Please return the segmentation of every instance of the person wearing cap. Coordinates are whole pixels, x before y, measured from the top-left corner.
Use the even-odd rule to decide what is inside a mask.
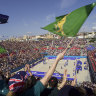
[[[51,79],[49,81],[49,88],[47,88],[42,92],[40,96],[58,96],[58,91],[65,85],[67,77],[67,70],[64,70],[64,73],[62,82],[59,86],[58,88],[58,79],[55,77],[51,77]]]
[[[58,90],[57,85],[58,87],[58,79],[55,77],[51,77],[51,78],[48,83],[49,87],[50,88],[45,88],[44,91],[39,95],[42,96],[57,96]]]

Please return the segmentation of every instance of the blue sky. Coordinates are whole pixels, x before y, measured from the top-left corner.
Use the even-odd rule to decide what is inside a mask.
[[[0,24],[0,39],[1,39],[3,35],[3,38],[8,38],[13,36],[16,37],[26,35],[31,35],[29,36],[36,35],[46,34],[48,31],[42,29],[39,27],[43,27],[54,21],[55,21],[55,17],[66,14],[78,8],[94,2],[96,2],[96,0],[0,0],[0,14],[4,14],[9,16],[9,19],[7,24]],[[92,31],[92,28],[96,28],[96,7],[95,7],[80,30],[80,32],[85,31]]]

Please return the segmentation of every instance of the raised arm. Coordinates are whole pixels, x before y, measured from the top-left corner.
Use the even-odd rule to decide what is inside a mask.
[[[30,66],[31,65],[27,64],[25,66],[25,72],[27,72],[28,71],[30,75],[31,77],[32,75],[32,74],[30,70]]]
[[[48,71],[44,77],[45,78],[43,78],[40,80],[44,86],[45,85],[46,85],[54,72],[56,67],[58,63],[64,56],[63,51],[61,54],[60,52],[57,56],[57,58],[56,58],[54,63]]]
[[[40,80],[44,86],[46,85],[54,72],[57,65],[59,61],[63,58],[65,53],[68,48],[68,47],[71,43],[73,40],[74,39],[72,39],[65,50],[61,53],[58,54],[56,59],[55,60],[54,64],[53,64],[44,77],[45,78],[43,78]]]
[[[60,84],[58,88],[59,90],[66,84],[67,76],[67,69],[64,70],[64,71],[62,83]]]
[[[76,76],[75,74],[74,79],[71,84],[71,86],[75,86],[76,84]]]

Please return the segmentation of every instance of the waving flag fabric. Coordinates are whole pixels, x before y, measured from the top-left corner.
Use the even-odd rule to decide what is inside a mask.
[[[9,90],[13,91],[14,92],[15,92],[20,91],[18,92],[22,91],[22,89],[24,86],[26,79],[27,81],[28,75],[25,71],[20,71],[18,72],[13,76],[9,79]]]
[[[0,15],[0,24],[2,24],[7,23],[9,16],[1,14]]]
[[[56,21],[42,28],[43,29],[47,30],[55,34],[57,34],[61,36],[76,36],[76,35],[84,22],[87,18],[93,9],[96,5],[96,3],[92,3],[92,4],[87,5],[79,8],[75,10],[68,14],[57,17],[56,16]]]

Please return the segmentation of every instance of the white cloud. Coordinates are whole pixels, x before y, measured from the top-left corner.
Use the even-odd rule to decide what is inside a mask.
[[[61,9],[70,7],[70,6],[74,5],[77,1],[78,0],[61,0],[60,7]]]

